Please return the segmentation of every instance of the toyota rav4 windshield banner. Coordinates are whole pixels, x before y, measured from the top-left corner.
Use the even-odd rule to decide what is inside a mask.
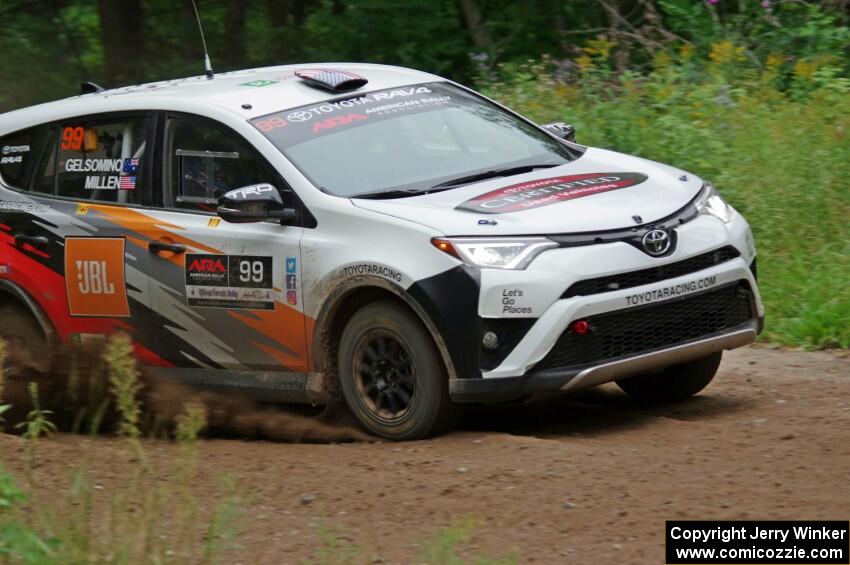
[[[252,120],[252,124],[280,147],[289,147],[320,136],[392,118],[402,114],[423,112],[453,104],[463,104],[467,97],[474,101],[469,95],[451,90],[440,84],[430,83],[376,91],[289,109]]]
[[[515,184],[483,194],[460,204],[456,209],[480,213],[493,214],[515,212],[545,206],[568,200],[634,186],[647,180],[648,176],[640,173],[624,172],[626,173],[593,173],[573,175],[542,179]]]

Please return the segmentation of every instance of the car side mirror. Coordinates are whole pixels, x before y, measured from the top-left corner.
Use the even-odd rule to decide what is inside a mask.
[[[576,135],[575,128],[573,125],[562,122],[553,122],[542,125],[542,127],[556,136],[567,141],[574,142],[576,141]]]
[[[297,218],[296,210],[285,207],[279,191],[274,185],[264,183],[244,187],[232,190],[220,197],[216,214],[229,223],[254,223],[272,219],[278,220],[282,223],[291,222]]]

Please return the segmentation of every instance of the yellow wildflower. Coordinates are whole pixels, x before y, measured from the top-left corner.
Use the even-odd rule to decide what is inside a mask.
[[[814,76],[817,69],[817,64],[813,61],[808,61],[801,59],[794,65],[793,71],[795,78],[803,80],[811,80]]]

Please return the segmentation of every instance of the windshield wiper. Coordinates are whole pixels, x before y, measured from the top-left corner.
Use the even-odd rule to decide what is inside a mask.
[[[452,187],[492,178],[510,176],[530,172],[536,169],[549,168],[559,166],[556,164],[532,164],[498,169],[494,169],[460,177],[443,182],[436,185],[432,188]]]
[[[541,163],[503,168],[490,170],[460,177],[443,182],[426,189],[418,189],[390,190],[361,193],[350,196],[348,198],[377,199],[389,199],[409,197],[429,194],[444,191],[460,185],[493,178],[509,176],[530,172],[534,170],[559,166],[558,164]]]
[[[387,190],[383,191],[368,192],[349,196],[349,198],[376,199],[388,199],[408,197],[416,195],[425,192],[421,190]]]
[[[435,187],[427,189],[389,190],[363,193],[350,196],[349,198],[378,199],[387,199],[400,198],[425,195],[450,189],[447,187],[441,188]]]

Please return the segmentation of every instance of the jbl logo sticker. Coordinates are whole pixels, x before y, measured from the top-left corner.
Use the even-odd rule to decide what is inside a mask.
[[[124,263],[125,242],[124,238],[67,238],[65,246],[65,271],[69,310],[72,316],[129,317],[129,310],[125,282]]]
[[[78,290],[80,294],[115,295],[115,285],[108,279],[107,272],[107,265],[106,261],[92,261],[76,260],[76,266],[78,285]]]

